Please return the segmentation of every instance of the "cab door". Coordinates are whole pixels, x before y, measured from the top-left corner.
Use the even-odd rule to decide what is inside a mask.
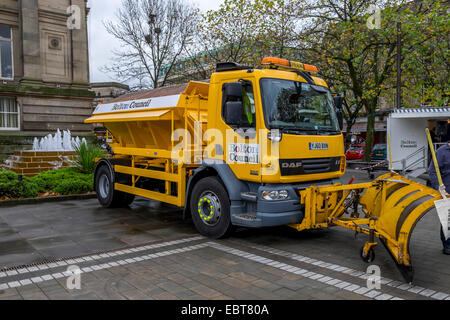
[[[240,79],[237,81],[222,81],[222,98],[217,102],[220,103],[221,116],[217,125],[223,128],[219,129],[224,133],[223,156],[225,161],[234,173],[240,180],[257,182],[261,182],[261,150],[258,132],[260,127],[259,123],[261,119],[257,118],[257,107],[260,102],[257,93],[254,79]]]

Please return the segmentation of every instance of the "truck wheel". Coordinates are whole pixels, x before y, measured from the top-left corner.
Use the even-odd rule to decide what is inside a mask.
[[[100,204],[105,207],[110,208],[114,208],[128,206],[134,199],[134,195],[129,194],[114,190],[113,173],[108,166],[104,165],[97,170],[95,177],[95,181],[97,197]]]
[[[232,228],[230,214],[230,202],[228,194],[220,180],[215,177],[206,177],[198,182],[195,186],[192,193],[190,202],[192,217],[195,226],[199,233],[205,236],[217,239],[225,237],[231,232]]]

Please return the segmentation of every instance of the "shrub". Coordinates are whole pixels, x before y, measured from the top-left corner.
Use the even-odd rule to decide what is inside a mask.
[[[80,172],[77,168],[70,167],[61,169],[48,171],[41,173],[31,179],[40,187],[40,192],[51,191],[57,192],[56,188],[65,182],[76,180],[85,181],[93,184],[93,174],[85,174]]]
[[[100,158],[104,157],[104,151],[99,147],[95,145],[86,143],[80,143],[80,145],[74,145],[74,149],[76,153],[75,159],[74,160],[76,165],[80,170],[81,172],[86,173],[93,173],[96,165],[94,161],[95,158]]]
[[[0,197],[17,198],[26,197],[36,197],[39,193],[52,192],[58,193],[63,195],[84,193],[93,191],[94,178],[93,173],[89,174],[82,173],[76,168],[70,167],[72,168],[66,168],[44,172],[32,178],[23,177],[22,181],[19,181],[19,176],[15,172],[7,170],[0,170]]]
[[[0,170],[0,184],[2,183],[6,183],[11,181],[16,180],[18,179],[18,175],[14,172],[9,170]]]
[[[60,194],[64,195],[73,194],[79,194],[88,192],[93,190],[93,181],[87,181],[79,179],[75,179],[71,180],[65,181],[58,185],[53,191]]]
[[[36,197],[39,191],[39,187],[36,183],[29,179],[25,177],[20,182],[18,179],[18,175],[14,172],[7,170],[3,170],[5,171],[0,171],[0,197],[18,198],[23,197],[27,198],[32,197]]]

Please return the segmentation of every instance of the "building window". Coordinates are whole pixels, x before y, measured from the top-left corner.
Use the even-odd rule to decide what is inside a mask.
[[[10,130],[15,129],[19,129],[19,109],[15,98],[0,97],[0,129],[5,129]]]
[[[0,24],[0,78],[5,79],[13,79],[13,65],[12,44],[12,38],[11,27],[4,25]]]

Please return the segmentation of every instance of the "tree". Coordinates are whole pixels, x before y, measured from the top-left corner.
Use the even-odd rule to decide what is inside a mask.
[[[112,72],[123,81],[138,81],[138,88],[155,88],[165,85],[172,67],[178,59],[182,57],[196,29],[199,15],[197,9],[182,0],[123,0],[121,8],[117,11],[116,19],[104,23],[107,30],[122,43],[122,50],[114,50],[115,60],[111,65],[103,67],[105,71]],[[161,72],[164,66],[168,66],[168,73]]]
[[[210,63],[225,62],[236,62],[242,64],[254,66],[259,65],[263,57],[269,55],[283,55],[288,52],[288,47],[292,44],[290,35],[297,24],[295,22],[296,16],[290,13],[293,9],[294,1],[290,0],[225,0],[217,10],[211,10],[202,15],[199,31],[198,43],[202,46],[204,55]]]
[[[405,16],[402,20],[402,34],[406,35],[404,41],[408,44],[413,44],[414,50],[402,53],[404,57],[402,62],[403,88],[408,90],[402,90],[404,98],[404,106],[409,107],[417,105],[417,103],[439,107],[448,105],[448,98],[450,94],[449,80],[450,62],[449,48],[450,44],[450,25],[448,22],[448,2],[444,1],[426,1],[421,2],[417,2],[414,7],[405,9]],[[418,16],[415,12],[421,12]]]
[[[272,55],[293,58],[298,57],[298,52],[295,48],[295,31],[298,26],[298,17],[293,13],[297,5],[295,0],[225,0],[217,10],[210,10],[202,15],[198,30],[193,36],[190,46],[186,48],[186,58],[179,61],[180,68],[172,69],[170,79],[181,82],[191,79],[208,79],[215,68],[217,62],[236,62],[244,65],[255,66],[259,65],[263,57]]]
[[[402,56],[410,58],[416,50],[433,39],[439,33],[426,30],[431,26],[416,24],[436,16],[439,1],[421,1],[422,6],[412,2],[387,0],[383,1],[365,0],[344,0],[340,1],[330,0],[321,0],[312,2],[305,2],[299,15],[303,17],[304,27],[302,31],[298,36],[299,45],[312,62],[318,65],[321,73],[332,85],[335,90],[350,91],[350,96],[356,112],[365,114],[368,119],[365,153],[364,160],[369,160],[374,137],[375,116],[381,97],[390,99],[395,85],[396,59],[397,51],[396,22],[405,22],[402,32]],[[371,4],[379,7],[382,13],[381,29],[368,29],[367,22],[369,15],[366,11]]]
[[[255,1],[239,0],[225,0],[223,4],[216,10],[211,10],[202,15],[202,21],[200,25],[200,41],[203,45],[203,49],[205,54],[210,61],[214,63],[231,61],[243,64],[253,64],[255,60],[255,54],[258,50],[258,38],[259,30],[263,22],[263,17],[256,12],[256,6]]]

